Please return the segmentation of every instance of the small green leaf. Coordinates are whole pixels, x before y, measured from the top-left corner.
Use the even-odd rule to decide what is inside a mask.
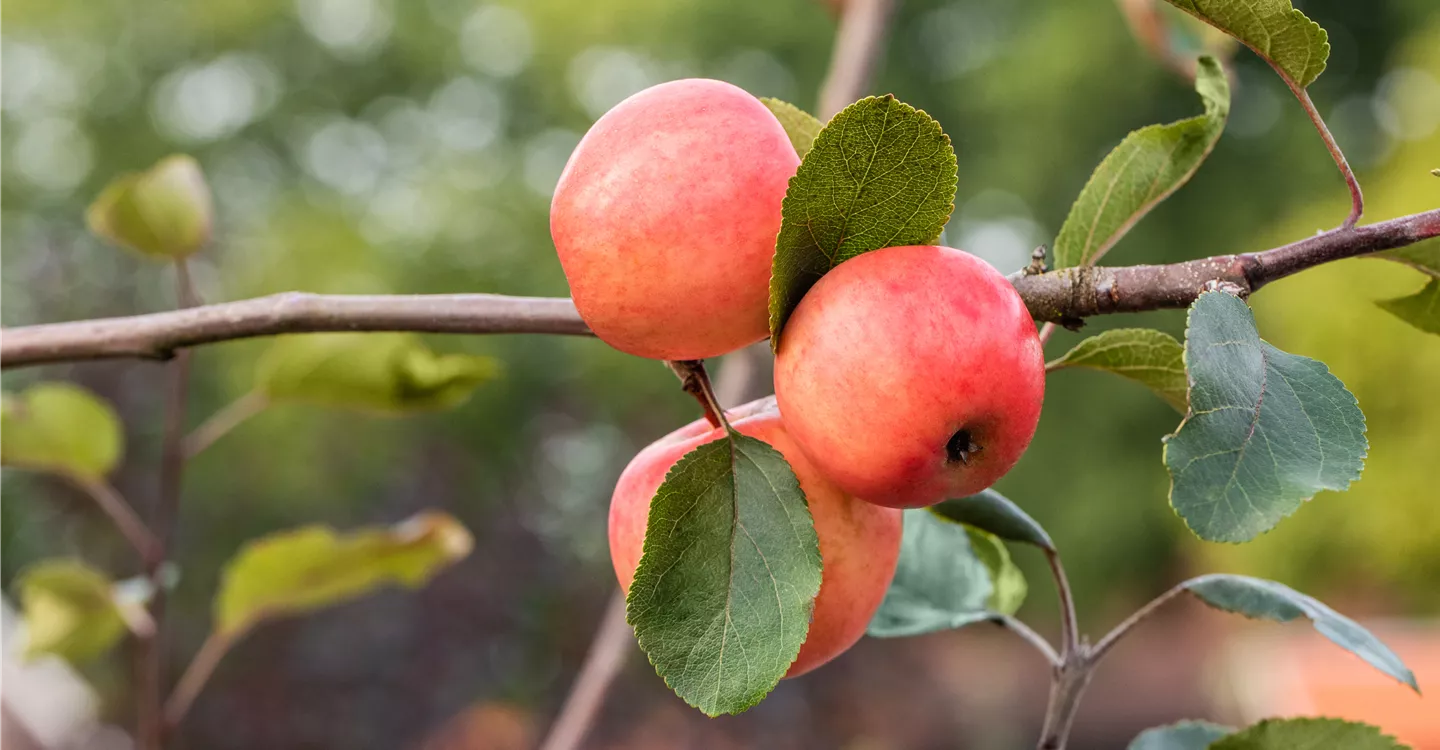
[[[817,135],[824,126],[819,119],[792,104],[779,99],[761,96],[760,101],[773,113],[784,128],[798,155],[803,159],[810,150]]]
[[[1432,276],[1440,277],[1440,242],[1426,242],[1403,248],[1389,250],[1370,256],[1399,262],[1410,266],[1422,272]]]
[[[950,520],[980,529],[1005,540],[1033,545],[1052,552],[1055,548],[1053,542],[1041,525],[1011,501],[992,489],[988,489],[974,495],[963,498],[947,500],[931,507],[931,511]]]
[[[1132,741],[1126,750],[1206,750],[1215,741],[1232,733],[1234,729],[1207,722],[1187,720],[1175,724],[1147,729]]]
[[[1127,328],[1110,330],[1084,340],[1061,357],[1047,364],[1048,371],[1073,367],[1085,367],[1111,372],[1146,386],[1181,413],[1187,412],[1187,387],[1183,346],[1170,335],[1152,329]]]
[[[1230,106],[1230,93],[1225,72],[1215,58],[1203,55],[1197,63],[1196,91],[1201,95],[1205,114],[1165,125],[1152,125],[1132,132],[1100,163],[1079,195],[1057,237],[1053,250],[1056,269],[1093,264],[1158,204],[1185,184],[1208,156],[1224,129]]]
[[[1290,0],[1168,0],[1172,5],[1229,34],[1261,56],[1292,84],[1300,88],[1307,87],[1324,71],[1330,48],[1326,31],[1291,5]]]
[[[1249,307],[1237,297],[1221,292],[1206,292],[1191,306],[1185,353],[1189,382],[1190,412],[1174,435],[1167,437],[1163,458],[1172,478],[1171,505],[1199,537],[1211,541],[1244,542],[1264,533],[1322,489],[1342,491],[1359,476],[1367,450],[1364,418],[1353,396],[1321,362],[1281,351],[1260,339]]]
[[[956,159],[948,137],[932,117],[888,96],[862,99],[840,112],[820,131],[791,181],[782,205],[782,225],[777,239],[770,286],[770,326],[773,346],[778,348],[780,332],[792,311],[812,285],[839,263],[875,249],[935,242],[952,213],[957,177]]]
[[[762,441],[731,431],[727,438],[705,443],[685,455],[670,470],[651,503],[642,555],[627,600],[628,619],[652,664],[678,696],[710,716],[741,712],[760,702],[787,672],[805,639],[821,578],[821,559],[812,517],[796,476],[779,452]]]
[[[119,462],[123,448],[123,434],[119,419],[108,404],[87,390],[69,383],[48,382],[35,385],[18,395],[7,393],[0,395],[0,432],[4,433],[0,446],[0,464],[70,475],[81,479],[98,480],[109,474]]]
[[[1183,584],[1187,590],[1210,606],[1251,618],[1287,622],[1303,616],[1311,620],[1317,631],[1336,644],[1353,653],[1380,671],[1419,692],[1414,674],[1395,653],[1364,628],[1315,599],[1277,582],[1237,575],[1212,574],[1195,578]]]
[[[1404,321],[1425,332],[1440,335],[1440,278],[1431,278],[1423,289],[1410,296],[1378,301],[1379,306]]]
[[[1024,576],[1013,564],[1002,542],[993,535],[950,520],[926,509],[905,510],[901,551],[896,571],[882,604],[868,627],[868,634],[874,637],[903,637],[956,628],[994,618],[997,614],[1012,614],[1023,601],[1026,591]]]
[[[450,408],[463,402],[478,385],[498,376],[500,364],[487,357],[458,354],[438,354],[426,347],[417,335],[405,333],[340,333],[280,336],[261,359],[257,368],[257,387],[271,402],[303,402],[335,407],[386,412]]]
[[[109,184],[86,212],[86,220],[91,232],[109,241],[157,258],[176,259],[187,257],[203,247],[210,240],[213,218],[211,195],[197,161],[187,155],[175,155],[163,159],[146,172],[123,175]]]
[[[303,614],[364,596],[389,583],[417,589],[446,567],[467,556],[473,547],[473,537],[459,522],[445,513],[425,511],[391,527],[367,527],[342,535],[325,526],[310,526],[271,535],[248,543],[227,564],[215,602],[216,632],[230,636],[243,632],[262,620]]]
[[[1224,738],[1209,746],[1211,750],[1346,750],[1410,750],[1383,733],[1378,728],[1365,724],[1330,718],[1298,718],[1294,719],[1268,719]]]
[[[55,654],[73,663],[81,663],[98,657],[114,646],[126,632],[126,626],[108,577],[79,560],[47,560],[35,564],[20,572],[16,583],[23,610],[27,636],[25,658],[29,659],[44,654]]]

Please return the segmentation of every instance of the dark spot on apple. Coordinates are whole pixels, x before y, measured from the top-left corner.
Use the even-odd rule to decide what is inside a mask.
[[[967,465],[972,455],[981,451],[983,447],[975,443],[969,430],[963,428],[952,435],[946,445],[947,457],[949,463],[959,462]]]

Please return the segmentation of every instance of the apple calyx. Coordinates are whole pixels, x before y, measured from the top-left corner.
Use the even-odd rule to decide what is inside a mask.
[[[948,462],[953,463],[958,461],[962,464],[968,465],[971,455],[982,451],[983,447],[973,441],[970,431],[966,428],[962,428],[952,435],[946,446]]]

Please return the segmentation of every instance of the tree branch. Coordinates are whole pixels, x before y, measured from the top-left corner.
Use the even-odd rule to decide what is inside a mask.
[[[181,348],[236,339],[291,333],[338,331],[408,331],[442,333],[523,333],[590,335],[570,299],[513,297],[485,294],[431,295],[325,295],[291,292],[252,299],[146,315],[8,328],[0,336],[0,367],[9,368],[50,363],[126,357],[165,359]],[[1072,268],[1032,275],[1018,274],[1010,277],[1036,321],[1072,324],[1095,315],[1187,307],[1212,281],[1234,284],[1246,295],[1271,282],[1324,263],[1410,245],[1440,235],[1440,208],[1375,224],[1331,230],[1288,245],[1256,253],[1220,256],[1164,265]]]
[[[827,121],[841,110],[864,95],[883,52],[896,0],[844,0],[844,11],[840,21],[829,69],[821,89],[819,103],[819,116],[822,121]]]

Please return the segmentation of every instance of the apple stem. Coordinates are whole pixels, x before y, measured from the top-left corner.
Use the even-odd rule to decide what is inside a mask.
[[[666,364],[681,382],[683,391],[691,394],[700,404],[704,410],[705,417],[712,427],[729,427],[722,408],[719,404],[709,377],[702,360],[666,360]]]

